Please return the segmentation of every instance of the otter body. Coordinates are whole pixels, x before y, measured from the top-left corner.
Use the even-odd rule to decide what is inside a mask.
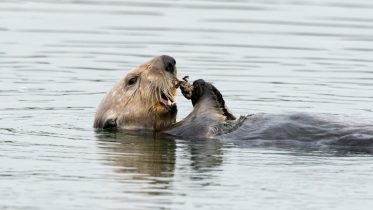
[[[328,145],[351,146],[373,146],[373,123],[366,123],[337,120],[334,116],[300,113],[278,114],[270,114],[262,113],[239,117],[237,120],[227,108],[225,102],[220,92],[210,83],[200,80],[196,80],[191,87],[180,86],[185,98],[190,98],[194,107],[193,111],[183,120],[175,124],[169,129],[164,132],[170,135],[188,138],[209,138],[225,140],[245,140],[255,145],[287,145],[289,142],[293,147],[295,143],[299,145],[310,144],[322,146]]]
[[[176,61],[170,56],[159,56],[133,69],[110,90],[103,99],[97,110],[94,127],[101,129],[144,129],[164,135],[184,138],[203,139],[244,140],[255,145],[286,145],[290,141],[292,146],[296,144],[303,145],[304,143],[316,145],[373,146],[373,124],[349,123],[343,120],[338,121],[330,117],[300,113],[290,114],[258,114],[236,118],[228,109],[222,96],[215,86],[203,80],[197,80],[191,85],[187,81],[181,82],[176,78]],[[177,106],[175,102],[176,90],[179,86],[184,96],[192,102],[193,110],[186,118],[176,123]]]

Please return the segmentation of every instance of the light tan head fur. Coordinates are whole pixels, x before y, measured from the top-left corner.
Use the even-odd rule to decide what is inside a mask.
[[[168,56],[158,56],[131,70],[120,80],[115,85],[106,95],[102,100],[97,109],[94,124],[94,128],[107,128],[128,129],[163,129],[171,126],[176,120],[176,115],[177,111],[175,102],[176,92],[176,73],[175,60]]]

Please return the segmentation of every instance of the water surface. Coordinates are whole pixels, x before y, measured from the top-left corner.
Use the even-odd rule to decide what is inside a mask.
[[[5,0],[0,3],[0,209],[81,209],[370,209],[373,204],[373,158],[371,154],[345,151],[324,151],[294,148],[258,147],[226,141],[169,140],[118,133],[94,133],[92,125],[95,108],[105,93],[127,70],[157,55],[167,54],[176,58],[180,76],[189,75],[192,80],[201,78],[213,82],[223,94],[229,108],[235,114],[300,112],[325,113],[348,119],[373,119],[373,3],[367,0],[349,1],[326,0],[302,1],[197,1],[189,0],[137,1],[119,0],[109,1],[87,0],[76,1],[68,0]],[[191,111],[191,103],[179,96],[179,120]]]

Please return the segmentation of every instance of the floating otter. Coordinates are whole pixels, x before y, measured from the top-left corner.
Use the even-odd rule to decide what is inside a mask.
[[[330,117],[313,114],[296,113],[292,114],[256,114],[237,118],[229,111],[221,94],[215,86],[201,79],[190,84],[186,81],[179,81],[176,77],[175,60],[168,56],[159,56],[136,68],[129,73],[113,87],[105,97],[98,108],[94,127],[99,128],[111,128],[127,129],[136,128],[149,129],[165,135],[186,138],[208,138],[238,140],[247,140],[256,145],[268,144],[273,145],[286,145],[289,141],[293,147],[295,142],[302,143],[319,143],[312,145],[373,146],[373,124],[351,123],[342,120],[338,121]],[[184,119],[176,123],[176,114],[175,93],[179,86],[185,98],[192,100],[193,111]]]

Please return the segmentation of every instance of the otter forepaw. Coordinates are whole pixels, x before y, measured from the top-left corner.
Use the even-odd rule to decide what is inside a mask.
[[[183,79],[183,81],[179,81],[178,83],[178,87],[180,87],[182,93],[185,98],[189,100],[192,98],[193,86],[193,85],[188,82],[188,76],[185,76]]]

